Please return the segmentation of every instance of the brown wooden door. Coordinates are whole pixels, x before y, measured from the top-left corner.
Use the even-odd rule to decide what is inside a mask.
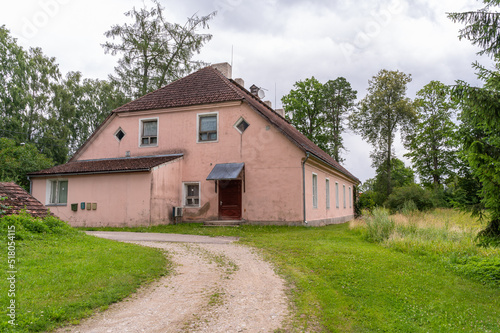
[[[240,220],[242,215],[242,201],[241,180],[220,180],[219,183],[219,219],[224,220]]]

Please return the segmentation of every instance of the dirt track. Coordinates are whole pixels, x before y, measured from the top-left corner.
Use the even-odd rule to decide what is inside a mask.
[[[285,293],[284,281],[275,274],[269,263],[264,261],[248,247],[230,243],[233,240],[212,238],[209,243],[198,237],[196,243],[133,241],[140,245],[160,248],[167,251],[167,255],[174,263],[174,273],[141,290],[125,301],[113,305],[107,310],[83,321],[80,325],[63,328],[57,332],[272,332],[280,327],[288,315],[288,303]]]

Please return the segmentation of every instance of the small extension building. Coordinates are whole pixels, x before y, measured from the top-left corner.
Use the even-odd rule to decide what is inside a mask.
[[[245,89],[241,79],[232,80],[230,64],[224,63],[204,68],[114,110],[75,154],[68,163],[30,174],[33,196],[46,205],[57,216],[75,226],[136,226],[166,224],[176,221],[199,221],[228,220],[254,224],[321,225],[346,222],[354,217],[353,195],[358,179],[297,130],[282,116],[261,100],[257,94]]]

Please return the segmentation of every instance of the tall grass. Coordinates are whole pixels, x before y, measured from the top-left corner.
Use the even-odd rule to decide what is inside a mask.
[[[442,263],[458,272],[474,279],[500,286],[500,247],[490,247],[478,246],[477,233],[485,227],[480,220],[471,217],[467,214],[452,209],[439,209],[429,212],[421,212],[411,209],[403,209],[401,213],[390,216],[379,209],[362,219],[351,223],[350,228],[364,230],[368,239],[379,242],[384,246],[398,251],[428,258]],[[388,230],[386,225],[394,225],[389,234],[380,230]],[[380,224],[374,228],[373,224]]]

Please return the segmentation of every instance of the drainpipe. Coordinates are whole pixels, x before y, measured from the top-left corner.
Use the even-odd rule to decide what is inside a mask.
[[[309,224],[308,223],[306,219],[306,194],[305,175],[305,164],[309,158],[310,156],[309,152],[306,152],[306,157],[304,161],[302,163],[302,167],[303,185],[303,219],[305,224]]]
[[[29,191],[30,194],[32,194],[32,181],[28,175],[27,178],[30,184]]]

